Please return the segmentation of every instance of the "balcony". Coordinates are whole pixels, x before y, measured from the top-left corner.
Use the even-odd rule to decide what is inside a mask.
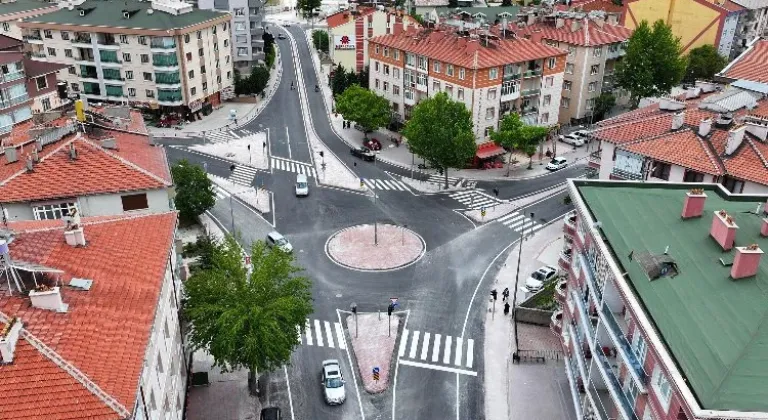
[[[582,253],[580,260],[589,288],[595,302],[596,306],[600,306],[602,300],[602,296],[603,288],[604,284],[600,284],[597,279],[593,267],[595,262],[590,260],[587,255]]]
[[[634,173],[618,169],[615,166],[612,170],[611,175],[614,178],[625,180],[641,180],[643,177],[642,173]]]
[[[94,82],[97,83],[99,79],[98,74],[94,73],[96,72],[88,73],[84,73],[82,71],[79,77],[81,80]]]
[[[609,333],[615,344],[617,344],[619,352],[624,360],[629,369],[628,370],[634,378],[641,392],[646,392],[646,387],[648,383],[649,376],[645,371],[642,363],[637,356],[634,350],[626,336],[625,332],[627,328],[623,321],[619,322],[611,310],[608,305],[604,305],[601,310],[602,317]]]
[[[117,50],[120,48],[120,44],[117,42],[113,36],[109,35],[110,36],[97,37],[97,43],[99,49],[110,50]]]
[[[530,107],[523,107],[521,110],[521,114],[524,116],[532,114],[538,114],[538,108],[534,106]]]
[[[570,270],[572,258],[572,248],[568,248],[560,252],[558,260],[558,264],[561,270],[567,272]]]
[[[521,92],[518,84],[515,89],[508,89],[502,88],[502,93],[500,98],[500,102],[507,102],[512,101],[517,99],[521,97]]]
[[[550,326],[550,330],[558,337],[562,336],[563,313],[562,309],[557,311],[555,311],[551,317]]]
[[[638,419],[634,412],[633,405],[627,397],[622,388],[616,373],[608,357],[603,353],[602,348],[598,348],[596,354],[596,363],[614,403],[618,402],[616,406],[624,419]]]
[[[415,94],[412,91],[410,94],[404,93],[403,97],[405,106],[406,105],[410,105],[412,106],[416,104]]]
[[[593,168],[598,169],[600,168],[601,160],[601,156],[602,150],[598,150],[596,151],[591,153],[588,157],[588,166],[592,167]]]
[[[521,94],[523,98],[524,97],[529,97],[537,95],[540,93],[540,89],[526,89],[528,90],[523,90]]]
[[[416,83],[415,85],[415,89],[420,92],[426,93],[428,92],[428,88],[425,81],[425,84]]]
[[[47,56],[45,52],[43,51],[32,51],[30,55],[33,60],[40,61],[47,61]]]
[[[160,71],[173,72],[179,70],[179,66],[177,57],[174,52],[174,54],[159,54],[155,53],[157,54],[153,54],[153,58],[152,63],[155,70]]]
[[[576,418],[580,419],[584,418],[582,413],[581,404],[581,393],[584,391],[583,380],[574,367],[574,361],[569,357],[565,357],[564,360],[566,369],[566,373],[569,381],[570,389],[576,415]]]
[[[3,109],[15,106],[26,102],[30,100],[29,96],[25,92],[25,94],[10,98],[4,99],[0,99],[0,109]]]
[[[180,89],[175,89],[173,90],[158,90],[158,104],[166,106],[178,106],[183,104],[183,99],[182,94]]]
[[[592,319],[587,312],[586,303],[588,300],[588,295],[581,297],[578,290],[571,290],[572,299],[576,304],[583,331],[586,333],[586,337],[589,343],[594,342],[595,332],[595,327]]]
[[[34,33],[32,34],[23,36],[23,40],[27,43],[32,44],[40,44],[40,45],[44,44],[44,42],[40,34],[41,33]]]
[[[576,224],[577,216],[575,212],[570,212],[564,219],[563,232],[571,236],[574,236],[576,231]]]
[[[595,388],[594,384],[589,384],[586,390],[588,393],[593,404],[590,410],[588,410],[593,417],[600,420],[610,420],[614,418],[610,415],[615,405],[612,400],[609,392],[603,390],[599,390]]]
[[[25,77],[25,74],[23,70],[18,70],[16,71],[10,72],[6,74],[4,74],[0,73],[0,83],[6,83],[21,79]]]
[[[91,38],[90,35],[82,34],[80,34],[71,39],[71,43],[74,47],[85,48],[92,48]]]
[[[568,333],[571,339],[571,345],[573,349],[573,354],[577,364],[579,372],[579,376],[583,378],[588,377],[588,371],[586,365],[586,360],[587,360],[583,342],[580,337],[576,329],[572,324],[568,324]],[[591,360],[591,351],[589,357]],[[588,347],[586,351],[589,351]]]
[[[525,71],[522,75],[523,78],[528,78],[540,76],[542,74],[542,70],[539,68],[537,69],[529,70]]]
[[[522,73],[508,74],[505,73],[503,76],[503,80],[505,81],[514,80],[520,79],[522,77]]]
[[[155,83],[160,86],[164,88],[171,89],[177,89],[181,88],[181,84],[180,79],[178,73],[173,74],[161,73],[155,73]]]

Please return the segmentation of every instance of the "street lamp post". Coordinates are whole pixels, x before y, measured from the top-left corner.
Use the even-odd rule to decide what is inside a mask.
[[[233,201],[233,193],[230,193],[229,199],[230,205],[231,228],[231,231],[234,236],[235,230],[234,220]],[[235,164],[230,166],[230,171],[233,172],[235,168]]]
[[[517,355],[518,351],[518,326],[515,308],[517,300],[518,286],[520,270],[520,265],[522,250],[522,246],[525,239],[525,230],[523,229],[521,240],[518,249],[519,249],[518,256],[516,275],[514,288],[514,292],[512,309],[512,313],[514,324],[514,339],[515,347],[514,354]],[[534,219],[534,212],[530,213],[530,217],[533,222]]]

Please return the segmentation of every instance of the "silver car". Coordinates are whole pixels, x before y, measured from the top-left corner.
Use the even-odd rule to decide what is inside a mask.
[[[322,362],[322,370],[321,374],[324,397],[327,404],[332,405],[339,405],[344,403],[346,398],[345,384],[338,360],[330,359]]]

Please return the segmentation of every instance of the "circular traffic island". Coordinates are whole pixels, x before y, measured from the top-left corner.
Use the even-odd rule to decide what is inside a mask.
[[[426,247],[424,239],[410,229],[390,224],[365,224],[346,228],[336,232],[330,236],[326,243],[325,248],[326,253],[331,260],[341,266],[353,270],[374,272],[395,270],[404,268],[416,262],[424,255]]]

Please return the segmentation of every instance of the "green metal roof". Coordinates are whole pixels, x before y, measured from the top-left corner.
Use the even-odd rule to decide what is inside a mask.
[[[761,216],[746,213],[755,211],[758,203],[765,203],[766,197],[730,197],[712,187],[708,188],[704,215],[698,219],[681,220],[681,213],[687,186],[673,185],[581,182],[576,180],[576,187],[595,219],[601,222],[603,234],[617,259],[628,273],[627,278],[704,409],[768,412],[768,255],[763,256],[756,277],[738,280],[730,279],[730,267],[723,266],[718,260],[732,261],[735,251],[723,252],[720,247],[709,235],[714,211],[724,209],[733,216],[739,228],[736,235],[736,246],[758,243],[762,250],[768,251],[768,239],[760,236]],[[671,257],[677,262],[679,275],[650,281],[636,259],[630,262],[628,255],[633,251],[661,254],[668,245]]]
[[[227,14],[222,12],[195,9],[190,12],[178,15],[174,15],[156,10],[151,15],[146,12],[151,7],[151,2],[145,1],[139,2],[135,0],[120,1],[114,0],[89,0],[77,7],[85,9],[95,8],[84,16],[80,16],[78,8],[71,10],[65,8],[55,12],[24,20],[28,22],[85,26],[126,28],[152,30],[170,30],[183,28],[214,19]],[[122,10],[135,11],[128,20],[124,18]]]
[[[8,14],[24,12],[37,9],[41,9],[53,7],[57,5],[54,3],[49,3],[41,1],[35,0],[16,0],[15,2],[7,3],[3,3],[0,7],[0,15],[4,15]]]

